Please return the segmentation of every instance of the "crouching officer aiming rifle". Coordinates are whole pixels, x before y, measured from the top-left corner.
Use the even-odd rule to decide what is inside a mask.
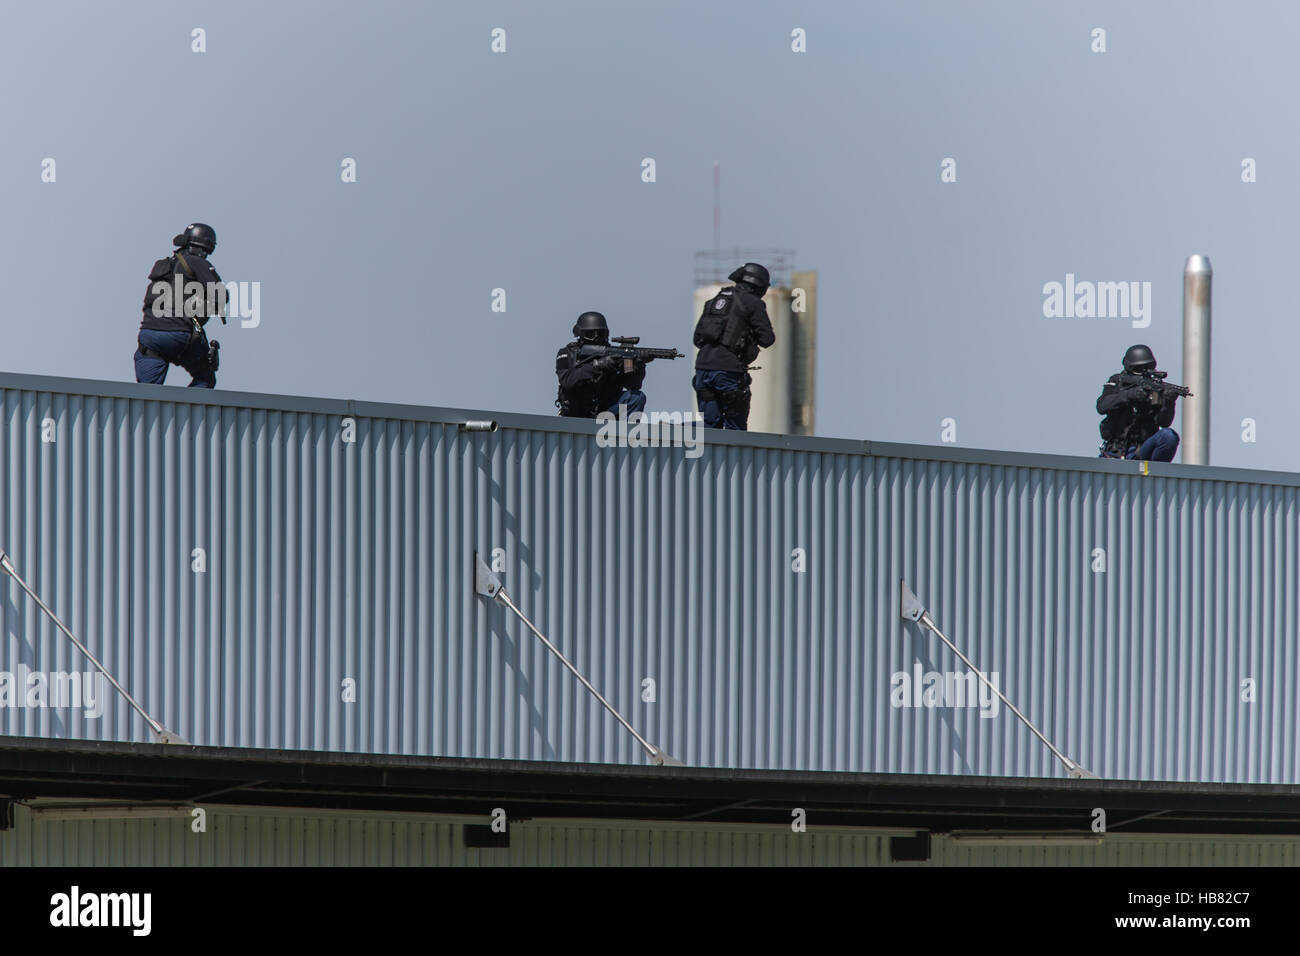
[[[559,383],[556,403],[560,416],[592,418],[604,412],[618,415],[620,406],[625,408],[624,417],[645,410],[647,399],[642,389],[647,363],[656,359],[672,359],[686,357],[676,349],[638,348],[639,337],[616,337],[611,340],[605,317],[600,312],[584,312],[572,328],[577,339],[559,350],[556,359],[556,372]]]
[[[1105,416],[1099,426],[1103,442],[1099,457],[1171,462],[1181,441],[1171,426],[1175,416],[1175,404],[1178,398],[1192,396],[1188,388],[1165,382],[1167,373],[1157,370],[1155,357],[1149,347],[1135,344],[1126,351],[1123,362],[1124,371],[1111,376],[1104,386],[1096,406],[1097,412]]]
[[[192,223],[172,240],[176,250],[168,258],[157,260],[150,272],[134,364],[137,382],[163,384],[170,364],[181,366],[193,377],[189,387],[214,388],[219,362],[219,342],[207,340],[204,325],[215,314],[225,323],[225,288],[220,277],[206,258],[216,247],[215,231],[205,223]]]

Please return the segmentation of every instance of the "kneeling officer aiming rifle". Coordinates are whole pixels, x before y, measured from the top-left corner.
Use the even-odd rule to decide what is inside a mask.
[[[638,347],[639,337],[610,337],[605,317],[599,312],[585,312],[579,318],[572,329],[577,339],[560,349],[556,358],[556,370],[559,386],[556,403],[562,416],[592,418],[606,411],[616,415],[622,406],[627,416],[645,410],[647,400],[642,388],[647,363],[656,359],[672,359],[686,357],[675,349],[646,348]]]
[[[1167,372],[1157,371],[1155,358],[1149,347],[1135,344],[1125,352],[1122,372],[1110,376],[1096,404],[1097,412],[1106,416],[1100,424],[1101,436],[1104,440],[1099,457],[1171,462],[1181,440],[1171,426],[1175,415],[1175,404],[1178,398],[1192,396],[1187,387],[1166,382]]]

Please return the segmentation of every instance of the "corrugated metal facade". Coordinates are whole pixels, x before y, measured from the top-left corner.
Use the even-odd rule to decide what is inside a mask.
[[[510,824],[510,847],[486,850],[464,846],[464,825],[483,825],[488,819],[425,818],[350,811],[346,814],[209,808],[204,833],[194,833],[187,819],[76,822],[36,820],[26,807],[17,807],[14,829],[0,832],[0,865],[77,866],[926,866],[1300,866],[1300,837],[1205,837],[1111,834],[1098,844],[1041,847],[972,845],[934,834],[928,862],[892,863],[889,835],[871,831],[816,828],[798,834],[783,826],[755,827],[712,824],[612,824],[600,821],[529,821]]]
[[[18,569],[154,715],[192,742],[212,745],[643,763],[641,750],[515,620],[473,593],[471,553],[501,551],[504,583],[519,604],[650,739],[689,764],[762,768],[1058,776],[1060,766],[1004,708],[986,719],[977,707],[893,707],[895,673],[964,670],[945,647],[898,618],[898,581],[905,576],[944,629],[1066,753],[1103,777],[1297,783],[1297,635],[1300,565],[1296,476],[1158,466],[1145,478],[1129,463],[715,432],[698,459],[678,449],[598,448],[593,425],[532,416],[501,416],[497,433],[460,432],[455,423],[482,413],[0,375],[0,542]],[[68,671],[87,668],[10,580],[0,580],[0,670]],[[78,710],[0,706],[0,733],[147,740],[146,726],[114,698],[98,720]],[[655,680],[655,702],[641,700],[644,679]],[[344,418],[355,420],[355,442],[345,442]],[[342,700],[346,680],[355,681],[356,702]],[[207,570],[191,570],[201,547]]]

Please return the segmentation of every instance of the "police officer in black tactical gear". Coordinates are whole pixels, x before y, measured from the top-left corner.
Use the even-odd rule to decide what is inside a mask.
[[[694,333],[694,343],[698,348],[693,386],[696,392],[700,411],[706,427],[746,431],[751,399],[751,377],[746,370],[762,348],[770,347],[775,342],[775,335],[762,298],[770,285],[770,274],[764,266],[750,262],[733,271],[728,277],[736,285],[725,287],[706,303]]]
[[[1099,457],[1171,462],[1181,441],[1172,426],[1177,395],[1151,387],[1121,382],[1121,372],[1108,378],[1096,405],[1097,412],[1105,416],[1099,426],[1103,444]],[[1124,355],[1123,368],[1128,375],[1154,375],[1157,368],[1155,356],[1148,346],[1139,344],[1129,348]]]
[[[626,407],[623,417],[629,418],[633,413],[644,412],[647,400],[642,388],[646,371],[644,362],[635,362],[631,371],[625,371],[621,360],[613,356],[579,359],[578,350],[584,345],[609,345],[609,331],[605,317],[599,312],[590,311],[580,314],[573,328],[576,339],[559,350],[556,357],[556,372],[559,383],[557,402],[562,417],[594,418],[603,411],[619,416],[619,406]]]
[[[218,342],[207,340],[204,325],[214,315],[219,315],[224,325],[225,288],[220,277],[206,258],[216,247],[216,232],[206,223],[192,223],[173,239],[174,251],[168,258],[157,260],[150,272],[134,363],[137,382],[163,384],[170,364],[179,365],[193,377],[189,387],[213,388],[216,383]]]

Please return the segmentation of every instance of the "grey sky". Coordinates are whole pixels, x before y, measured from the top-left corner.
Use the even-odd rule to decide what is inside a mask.
[[[18,2],[0,5],[0,288],[5,306],[0,366],[10,371],[127,380],[147,270],[186,221],[210,221],[220,236],[214,263],[225,279],[261,282],[261,327],[220,329],[223,388],[553,414],[553,356],[580,310],[602,309],[618,334],[640,334],[646,344],[689,347],[693,251],[711,246],[711,162],[723,163],[723,244],[793,247],[798,267],[819,269],[818,434],[937,444],[943,417],[956,418],[960,446],[1095,455],[1098,391],[1129,343],[1147,341],[1175,382],[1181,380],[1181,268],[1188,253],[1206,253],[1215,267],[1213,463],[1300,471],[1291,413],[1300,385],[1287,371],[1297,337],[1289,279],[1300,145],[1294,114],[1300,6],[1284,3],[812,3],[730,2],[324,3]],[[1142,331],[1122,319],[1044,319],[1042,286],[1070,274],[1092,281],[1151,281],[1154,321]],[[688,362],[653,364],[646,386],[652,408],[690,408]],[[342,158],[357,158],[358,183],[340,183]],[[489,52],[491,28],[507,30],[508,53]],[[206,29],[208,53],[190,53],[191,28]],[[957,183],[939,182],[942,158],[957,159]],[[1241,183],[1242,158],[1258,160],[1258,183]],[[1108,53],[1090,52],[1092,28],[1106,28]],[[1240,441],[1242,418],[1258,421],[1258,443]],[[656,159],[658,182],[641,183],[641,158]],[[42,158],[57,160],[57,183],[40,182]],[[508,312],[490,311],[492,288],[506,288]],[[793,28],[807,30],[807,54],[790,52]]]

